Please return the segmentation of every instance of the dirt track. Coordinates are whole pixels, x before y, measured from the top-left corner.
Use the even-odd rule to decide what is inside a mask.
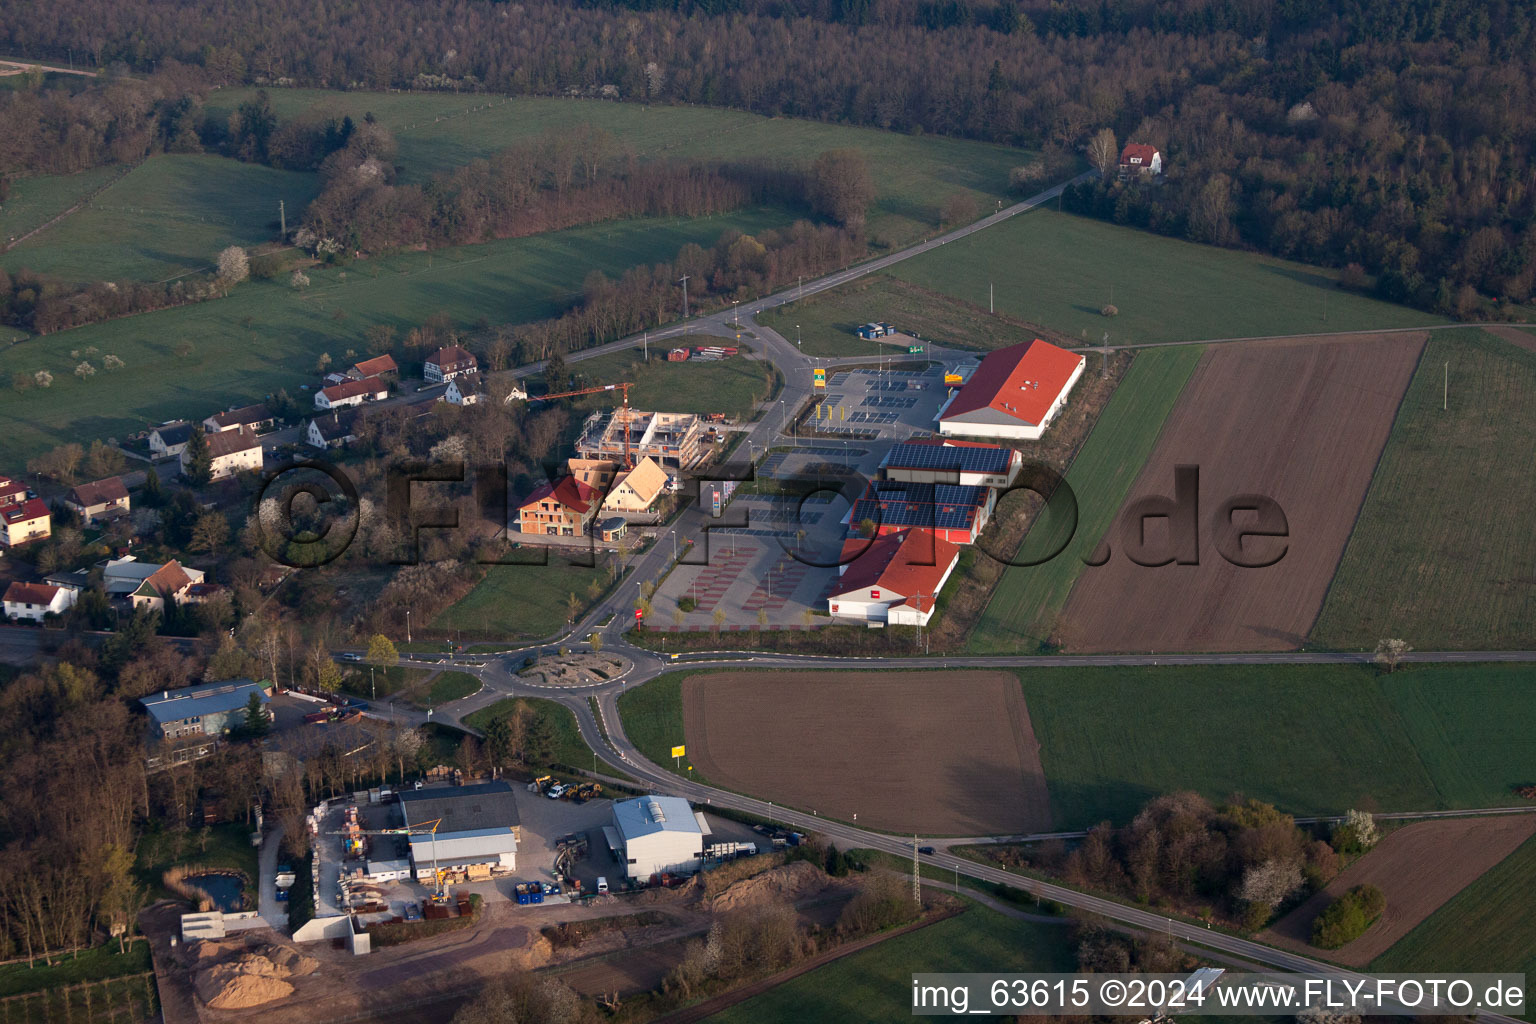
[[[1322,956],[1353,967],[1363,967],[1386,950],[1456,894],[1502,860],[1536,832],[1536,815],[1514,815],[1497,817],[1446,819],[1416,823],[1389,834],[1379,845],[1336,877],[1328,886],[1259,936],[1262,941],[1314,957]],[[1336,897],[1358,884],[1373,884],[1383,891],[1387,907],[1381,918],[1361,937],[1332,953],[1320,951],[1308,943],[1314,918]]]
[[[690,760],[710,783],[809,811],[873,828],[930,835],[967,835],[1029,832],[1050,826],[1049,801],[1035,739],[1017,678],[1008,672],[866,672],[715,673],[690,677],[683,684],[685,732]]]
[[[1128,557],[1124,516],[1106,537],[1112,548],[1107,564],[1084,569],[1066,605],[1058,635],[1067,650],[1077,652],[1288,650],[1300,646],[1317,616],[1426,338],[1422,332],[1211,346],[1164,427],[1157,447],[1131,491],[1127,507],[1143,496],[1174,496],[1175,465],[1199,466],[1198,565],[1139,566]],[[1241,493],[1269,496],[1282,507],[1290,533],[1282,559],[1268,568],[1243,568],[1229,563],[1217,550],[1212,523],[1224,501]],[[1166,518],[1147,520],[1150,561],[1171,556]],[[1282,542],[1262,537],[1257,552]],[[1233,519],[1242,527],[1247,512]]]

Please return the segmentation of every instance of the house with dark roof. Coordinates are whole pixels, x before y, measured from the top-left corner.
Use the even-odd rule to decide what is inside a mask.
[[[996,491],[986,487],[876,480],[870,483],[861,497],[855,501],[848,518],[849,532],[862,533],[866,523],[873,524],[873,536],[883,536],[916,529],[931,531],[938,538],[953,544],[973,544],[989,520],[995,504]]]
[[[254,404],[214,414],[206,418],[202,424],[206,432],[210,434],[243,427],[253,432],[262,432],[275,426],[275,416],[266,404]]]
[[[356,440],[355,427],[361,411],[357,409],[344,409],[317,416],[306,427],[306,441],[310,446],[321,449],[333,447],[343,447]]]
[[[86,526],[98,521],[108,521],[123,517],[130,512],[131,502],[129,492],[118,475],[102,480],[75,486],[66,494],[63,504],[79,515]]]
[[[1037,441],[1064,406],[1070,391],[1082,375],[1086,362],[1084,355],[1065,350],[1039,339],[991,351],[958,389],[952,392],[937,416],[939,434]]]
[[[566,536],[584,536],[600,505],[602,493],[570,476],[565,476],[555,481],[542,484],[519,505],[519,524],[521,533]]]
[[[153,723],[154,739],[174,739],[186,736],[219,736],[230,729],[243,725],[251,696],[255,693],[264,707],[270,703],[271,683],[243,679],[207,683],[153,694],[139,699]]]
[[[926,626],[933,614],[936,598],[957,565],[960,547],[924,529],[909,529],[872,538],[851,538],[844,543],[838,578],[827,601],[831,617],[865,622]]]
[[[1119,179],[1153,177],[1162,174],[1163,164],[1160,152],[1152,144],[1128,143],[1121,152],[1118,165]]]
[[[475,356],[460,346],[450,345],[440,349],[427,359],[424,364],[424,379],[430,382],[445,382],[465,374],[478,372],[479,366]]]
[[[160,425],[149,433],[148,445],[152,455],[157,458],[169,458],[179,456],[184,449],[191,435],[192,424],[184,420]]]
[[[211,461],[211,478],[216,481],[244,471],[260,471],[264,464],[261,441],[254,431],[248,430],[244,426],[205,435]],[[188,451],[183,447],[180,458],[182,473],[186,473],[188,466]]]
[[[450,380],[442,400],[454,405],[465,406],[475,404],[482,399],[484,388],[478,373],[471,372],[458,375]]]
[[[9,584],[4,593],[2,601],[5,616],[19,621],[24,620],[43,622],[46,616],[62,614],[74,604],[76,592],[46,583],[26,583],[17,581]]]

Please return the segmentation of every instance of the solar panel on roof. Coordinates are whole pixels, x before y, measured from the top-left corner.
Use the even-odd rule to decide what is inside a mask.
[[[969,529],[986,500],[987,488],[964,485],[945,485],[877,482],[872,495],[869,491],[855,503],[850,521],[856,523],[864,519],[870,519],[883,525],[933,528],[950,530]]]
[[[886,463],[889,467],[912,469],[940,469],[954,471],[986,473],[1001,473],[1006,472],[1012,453],[1010,449],[998,448],[956,447],[905,442],[893,447]]]

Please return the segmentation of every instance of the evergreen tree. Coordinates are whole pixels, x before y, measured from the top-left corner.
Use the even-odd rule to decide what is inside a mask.
[[[164,503],[164,491],[158,473],[152,468],[146,472],[145,481],[138,498],[138,503],[147,507],[158,507]]]
[[[265,735],[268,731],[270,726],[264,706],[258,693],[252,692],[247,703],[244,714],[244,732],[253,737],[259,737]]]
[[[193,427],[187,443],[184,474],[189,482],[195,486],[204,486],[212,480],[212,458],[203,428],[198,425]]]

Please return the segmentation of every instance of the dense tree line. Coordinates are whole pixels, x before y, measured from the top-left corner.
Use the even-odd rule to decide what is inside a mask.
[[[697,103],[1022,144],[1080,148],[1101,127],[1164,148],[1169,187],[1149,192],[1109,189],[1075,198],[1079,209],[1207,242],[1247,246],[1340,266],[1392,299],[1472,313],[1480,294],[1524,300],[1536,279],[1529,133],[1536,20],[1528,6],[1505,0],[1388,0],[1317,6],[1289,0],[999,0],[644,0],[511,4],[464,0],[373,5],[219,0],[190,24],[173,0],[68,0],[43,6],[0,0],[7,43],[16,51],[61,58],[70,52],[140,70],[192,62],[210,82],[292,82],[333,87],[454,89]]]

